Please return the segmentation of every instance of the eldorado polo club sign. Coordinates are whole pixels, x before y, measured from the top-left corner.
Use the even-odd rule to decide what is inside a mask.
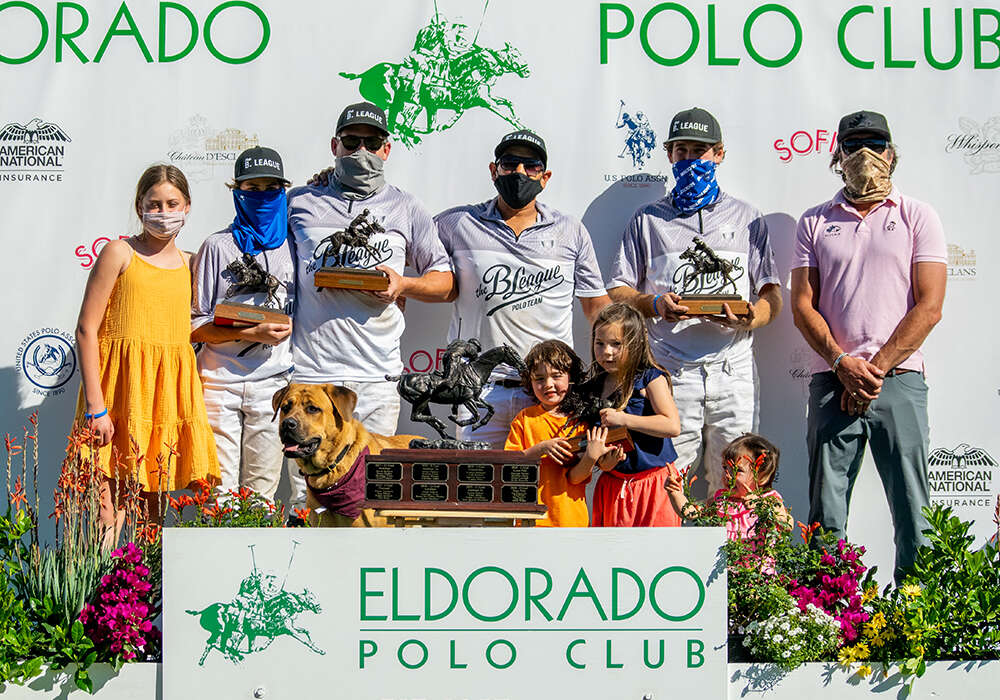
[[[164,532],[164,698],[250,698],[324,695],[345,698],[533,698],[537,697],[636,698],[694,693],[703,698],[724,698],[726,690],[726,581],[716,556],[724,538],[722,529],[615,529],[302,531],[260,530],[191,531],[173,528]]]

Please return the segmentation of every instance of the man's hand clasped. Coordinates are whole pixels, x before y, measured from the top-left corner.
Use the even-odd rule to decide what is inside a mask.
[[[884,371],[871,362],[861,358],[845,355],[838,363],[834,373],[845,388],[841,396],[841,410],[853,416],[862,415],[866,412],[869,406],[878,396],[881,390],[885,375]]]

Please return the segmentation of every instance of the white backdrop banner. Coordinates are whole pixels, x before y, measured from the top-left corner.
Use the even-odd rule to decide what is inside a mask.
[[[388,106],[396,139],[387,166],[388,180],[416,194],[431,211],[495,196],[487,168],[498,137],[520,124],[538,131],[547,141],[553,177],[541,199],[587,224],[605,274],[630,213],[670,189],[670,169],[660,145],[671,115],[694,104],[705,107],[721,121],[728,155],[718,174],[721,187],[765,211],[778,264],[786,284],[796,221],[803,210],[832,196],[841,183],[827,168],[839,117],[862,107],[886,113],[901,156],[894,180],[903,192],[934,205],[945,224],[949,254],[949,283],[943,319],[924,345],[930,396],[933,497],[975,521],[980,540],[992,531],[992,504],[1000,487],[1000,440],[993,426],[1000,388],[996,330],[987,306],[997,271],[1000,164],[1000,11],[983,2],[938,1],[921,3],[787,2],[564,2],[424,0],[367,6],[341,0],[130,2],[0,1],[0,229],[3,233],[6,331],[0,341],[0,412],[4,429],[12,430],[37,408],[49,439],[43,455],[57,459],[79,381],[72,334],[86,277],[104,242],[138,231],[131,205],[137,175],[153,161],[181,166],[193,183],[193,209],[179,242],[190,251],[232,219],[232,202],[224,186],[239,151],[259,143],[277,148],[296,184],[333,161],[328,145],[341,107],[364,97]],[[810,351],[786,312],[754,339],[760,368],[761,432],[781,446],[783,458],[777,486],[801,520],[807,513],[805,411]],[[855,491],[849,532],[872,550],[870,560],[891,571],[891,530],[885,500],[869,459]],[[427,371],[438,364],[451,309],[411,302],[401,355],[408,371]],[[589,358],[583,316],[577,313],[577,350]]]
[[[592,699],[689,696],[721,700],[727,696],[726,579],[718,553],[725,536],[723,528],[672,531],[608,529],[447,529],[326,530],[167,530],[164,539],[164,695],[166,699],[324,696],[362,700],[572,697]]]

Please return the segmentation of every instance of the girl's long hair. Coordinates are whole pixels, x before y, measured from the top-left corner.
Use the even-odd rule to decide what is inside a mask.
[[[141,222],[142,218],[141,203],[147,192],[155,186],[163,182],[168,182],[179,190],[183,196],[187,204],[191,204],[190,190],[188,182],[182,171],[175,166],[167,164],[156,164],[147,168],[140,177],[136,187],[136,192],[134,204],[134,209]]]
[[[623,359],[619,360],[618,385],[611,397],[614,407],[618,410],[623,410],[631,397],[636,377],[645,370],[655,367],[665,372],[669,384],[669,375],[653,359],[648,340],[645,321],[640,313],[631,306],[623,303],[613,303],[604,307],[599,313],[593,324],[591,336],[592,364],[588,373],[587,384],[600,395],[604,379],[607,373],[597,361],[594,346],[597,329],[605,325],[618,324],[622,331],[622,351]]]

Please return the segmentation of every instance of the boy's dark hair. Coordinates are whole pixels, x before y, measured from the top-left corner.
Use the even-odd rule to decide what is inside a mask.
[[[735,463],[744,454],[749,454],[758,464],[754,467],[758,484],[761,489],[770,489],[777,475],[780,456],[779,448],[762,436],[750,433],[745,433],[726,445],[722,454],[723,467]]]
[[[560,340],[552,339],[540,342],[533,346],[526,355],[524,363],[525,367],[520,374],[523,389],[528,395],[533,396],[531,374],[533,369],[541,363],[545,363],[556,369],[567,373],[571,385],[579,384],[583,375],[583,363],[570,346]]]

